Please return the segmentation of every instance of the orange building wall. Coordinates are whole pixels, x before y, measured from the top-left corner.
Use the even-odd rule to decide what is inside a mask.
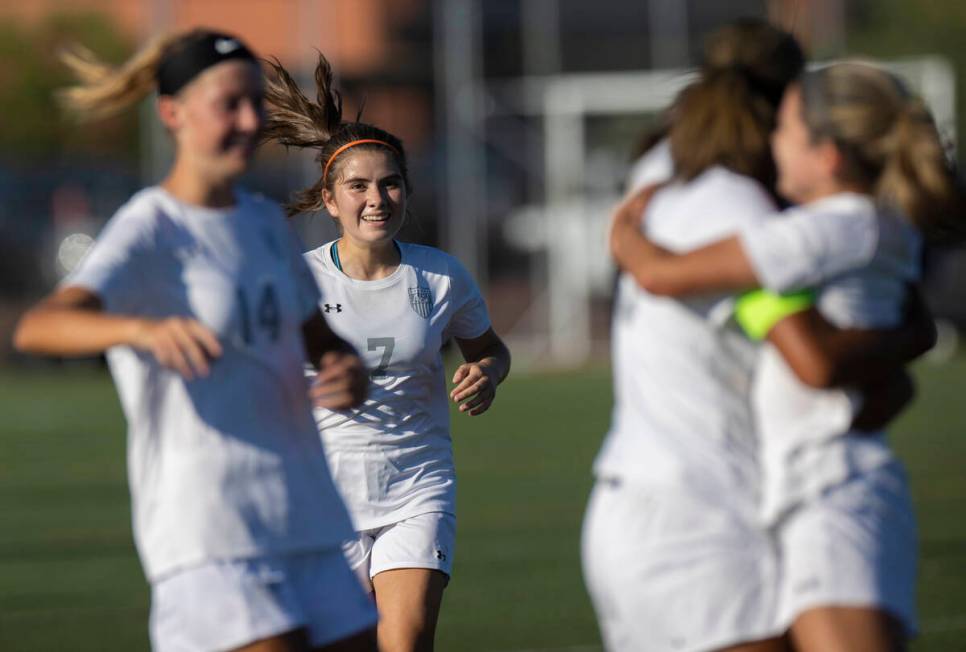
[[[98,11],[113,17],[119,27],[137,42],[159,32],[205,26],[237,34],[261,56],[277,56],[287,67],[312,70],[318,49],[329,59],[338,75],[362,77],[378,70],[392,54],[391,31],[394,24],[425,8],[426,0],[0,0],[0,21],[13,20],[29,23],[36,22],[53,13]],[[430,136],[432,103],[423,93],[407,89],[370,87],[364,90],[365,108],[363,120],[377,124],[402,138],[409,146],[418,147]],[[345,115],[355,117],[357,98],[347,98]]]
[[[112,16],[120,28],[137,39],[170,29],[183,29],[204,26],[235,33],[251,45],[259,54],[277,56],[285,63],[293,65],[314,61],[314,49],[322,50],[342,74],[363,74],[378,67],[388,56],[391,21],[421,8],[422,0],[0,0],[0,20],[35,22],[53,13],[96,11]]]
[[[141,34],[142,27],[147,23],[150,3],[137,0],[0,0],[0,21],[21,21],[25,23],[34,23],[53,13],[79,12],[95,11],[111,15],[124,31],[135,34]]]

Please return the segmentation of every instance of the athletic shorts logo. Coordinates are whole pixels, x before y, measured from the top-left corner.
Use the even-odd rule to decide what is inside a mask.
[[[430,316],[433,306],[433,301],[431,293],[429,289],[425,287],[408,288],[410,305],[415,312],[420,316],[425,319]]]
[[[323,308],[325,313],[329,313],[334,312],[339,313],[343,312],[342,305],[338,303],[333,305],[332,304],[324,303]]]

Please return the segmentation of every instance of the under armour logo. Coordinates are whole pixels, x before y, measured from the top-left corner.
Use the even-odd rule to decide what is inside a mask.
[[[446,560],[446,556],[444,552],[440,550],[436,550],[435,553],[437,559],[445,561]]]
[[[337,313],[342,313],[342,305],[337,303],[338,304],[332,305],[327,303],[323,306],[325,314],[334,311]]]
[[[233,39],[225,38],[220,38],[215,41],[214,46],[215,49],[219,54],[226,55],[240,48],[241,46],[239,42]]]

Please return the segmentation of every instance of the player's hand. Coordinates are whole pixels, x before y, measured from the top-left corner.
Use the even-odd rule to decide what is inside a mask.
[[[331,351],[324,354],[321,358],[317,375],[310,389],[310,396],[314,405],[332,410],[343,410],[361,405],[365,398],[368,385],[368,375],[364,365],[357,354],[341,351]]]
[[[161,365],[176,371],[188,380],[198,377],[206,377],[210,370],[210,361],[221,356],[222,348],[215,334],[208,328],[193,318],[179,317],[171,317],[159,320],[143,320],[139,322],[132,338],[131,345],[138,349],[150,352]]]
[[[499,381],[493,369],[479,362],[461,364],[454,373],[453,382],[456,386],[450,393],[451,398],[455,403],[460,404],[459,411],[474,416],[481,414],[489,408],[495,399],[496,387]]]
[[[628,195],[616,206],[612,213],[608,237],[609,247],[612,254],[617,257],[619,249],[630,228],[639,233],[642,218],[653,195],[661,188],[663,184],[655,184],[643,187],[639,190]]]

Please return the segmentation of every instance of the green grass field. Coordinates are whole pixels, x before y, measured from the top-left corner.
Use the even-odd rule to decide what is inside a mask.
[[[608,422],[611,383],[606,369],[571,374],[515,376],[505,384],[491,413],[481,418],[456,418],[454,435],[459,476],[459,538],[454,579],[446,594],[436,647],[442,651],[598,651],[599,638],[579,570],[579,528],[590,485],[589,467]],[[0,651],[101,651],[146,649],[147,591],[131,541],[124,461],[124,429],[116,397],[106,372],[72,368],[54,372],[2,372],[0,381]],[[894,442],[911,473],[921,529],[920,607],[923,633],[912,649],[920,652],[966,650],[966,404],[962,389],[966,380],[966,359],[941,366],[920,366],[920,399],[895,428]]]

